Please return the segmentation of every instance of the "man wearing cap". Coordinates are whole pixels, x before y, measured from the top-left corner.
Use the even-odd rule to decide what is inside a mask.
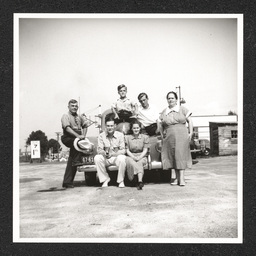
[[[148,96],[147,94],[143,92],[138,95],[138,99],[141,105],[139,107],[137,117],[136,115],[137,120],[141,122],[143,126],[143,128],[149,136],[152,136],[157,134],[159,130],[159,113],[155,107],[148,104]]]
[[[70,148],[70,151],[68,160],[64,176],[62,187],[67,188],[74,188],[73,183],[75,175],[76,175],[77,167],[72,165],[73,162],[77,159],[78,159],[80,152],[74,148],[74,142],[76,138],[80,140],[85,138],[87,131],[88,124],[87,119],[77,114],[78,107],[78,103],[75,99],[71,99],[68,104],[68,109],[69,109],[68,113],[63,115],[61,119],[62,126],[63,130],[63,135],[61,136],[61,140],[63,144],[69,148]]]
[[[123,133],[114,130],[116,126],[114,120],[114,116],[111,112],[110,114],[106,116],[105,121],[106,127],[106,131],[99,134],[98,141],[97,154],[94,158],[95,163],[100,183],[102,183],[102,187],[107,187],[110,180],[110,178],[106,170],[106,166],[112,165],[116,165],[118,168],[117,182],[119,185],[117,186],[121,188],[125,187],[124,183],[124,179],[126,167],[125,145]]]

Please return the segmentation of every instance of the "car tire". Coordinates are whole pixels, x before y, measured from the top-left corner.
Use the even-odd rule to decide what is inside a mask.
[[[203,156],[209,156],[210,154],[210,149],[208,148],[206,148],[203,154],[205,155]]]
[[[196,155],[197,156],[195,152],[193,152],[191,153],[192,159],[196,159]]]
[[[161,182],[165,183],[169,183],[171,178],[171,170],[160,170],[160,176]]]
[[[88,186],[95,186],[97,181],[96,176],[96,172],[84,172],[85,180],[85,185]]]

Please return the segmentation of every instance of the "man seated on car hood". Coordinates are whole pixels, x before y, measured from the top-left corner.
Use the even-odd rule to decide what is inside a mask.
[[[124,183],[124,179],[126,167],[125,145],[123,133],[116,131],[115,130],[114,114],[112,113],[106,116],[105,121],[106,130],[99,135],[98,140],[97,154],[94,158],[95,163],[100,183],[103,183],[101,187],[108,187],[108,185],[110,178],[106,170],[106,166],[112,165],[116,165],[118,168],[117,182],[119,187],[121,188],[125,187]]]

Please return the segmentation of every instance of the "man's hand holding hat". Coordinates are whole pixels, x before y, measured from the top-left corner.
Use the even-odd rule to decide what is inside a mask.
[[[81,139],[85,139],[85,135],[78,135],[78,137],[76,138]]]
[[[94,146],[94,144],[90,142],[88,138],[80,139],[81,138],[76,138],[73,145],[76,150],[85,154],[89,154],[93,152]]]

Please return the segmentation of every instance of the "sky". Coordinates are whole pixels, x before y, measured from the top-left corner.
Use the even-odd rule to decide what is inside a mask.
[[[97,108],[100,104],[102,111],[108,109],[119,97],[117,90],[118,84],[125,84],[128,88],[127,98],[137,101],[138,93],[145,92],[149,95],[149,104],[153,104],[161,111],[167,106],[166,95],[169,91],[177,91],[176,87],[180,86],[181,97],[187,102],[183,105],[195,115],[226,115],[229,110],[238,112],[237,45],[237,20],[233,18],[163,18],[95,18],[70,18],[65,18],[19,18],[18,54],[19,72],[14,73],[18,78],[18,84],[14,88],[19,97],[19,108],[18,112],[19,128],[19,147],[24,151],[25,141],[32,131],[41,130],[47,135],[48,139],[57,139],[56,132],[62,132],[61,121],[62,115],[68,111],[68,101],[73,98],[80,101],[80,113],[85,113],[93,119],[99,113]],[[88,136],[97,136],[98,131],[93,125],[88,128]]]

